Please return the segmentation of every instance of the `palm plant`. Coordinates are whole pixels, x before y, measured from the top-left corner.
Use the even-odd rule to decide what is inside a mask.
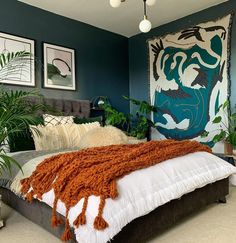
[[[18,133],[22,132],[31,124],[36,124],[37,120],[36,117],[36,113],[40,110],[44,109],[44,105],[42,103],[36,104],[32,104],[29,99],[29,97],[36,97],[41,98],[37,90],[29,91],[11,91],[4,89],[2,86],[0,89],[0,149],[0,175],[4,171],[11,173],[11,169],[12,165],[18,166],[20,169],[20,165],[11,157],[6,154],[4,147],[9,136],[13,136]]]

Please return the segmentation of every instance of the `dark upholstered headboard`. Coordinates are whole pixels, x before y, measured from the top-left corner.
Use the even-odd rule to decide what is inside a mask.
[[[66,100],[60,99],[44,98],[43,101],[43,103],[51,107],[56,111],[64,115],[70,115],[78,117],[83,117],[88,118],[90,115],[90,101],[88,100]],[[39,102],[38,99],[32,99],[31,97],[30,101],[34,103],[38,103]]]

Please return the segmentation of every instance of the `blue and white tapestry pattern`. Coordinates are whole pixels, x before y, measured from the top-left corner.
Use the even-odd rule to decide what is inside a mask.
[[[231,22],[232,15],[228,15],[215,21],[200,24],[177,33],[171,34],[161,37],[154,38],[148,41],[149,50],[150,88],[150,95],[151,103],[158,108],[158,112],[153,115],[153,120],[158,126],[157,130],[153,131],[152,138],[157,138],[196,139],[202,142],[209,142],[209,138],[203,139],[200,135],[205,131],[210,132],[211,139],[216,134],[219,124],[213,124],[212,122],[218,110],[218,107],[228,99],[229,93],[229,80],[228,76],[229,58],[229,45]]]

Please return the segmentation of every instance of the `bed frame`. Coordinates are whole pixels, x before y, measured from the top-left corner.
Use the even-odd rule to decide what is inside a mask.
[[[157,208],[148,214],[134,220],[124,227],[121,232],[117,234],[111,242],[114,243],[143,243],[155,237],[167,228],[174,224],[179,220],[188,215],[200,209],[205,206],[215,202],[226,202],[225,198],[228,193],[229,187],[228,177],[227,178],[205,186],[183,196],[182,198],[174,200]],[[35,200],[30,204],[7,189],[0,187],[0,192],[3,202],[11,207],[30,220],[39,225],[59,238],[64,231],[64,227],[60,226],[55,229],[52,229],[51,224],[51,219],[52,209],[47,205],[36,200]],[[89,117],[90,113],[90,101],[74,101],[50,99],[45,99],[45,103],[53,107],[58,111],[64,114],[82,117]],[[75,243],[75,240],[70,241]]]
[[[228,193],[229,187],[228,179],[224,179],[211,184],[209,184],[190,193],[183,196],[182,198],[174,200],[157,208],[153,211],[146,215],[138,218],[134,220],[124,227],[121,232],[117,234],[111,242],[114,243],[144,243],[160,234],[164,230],[171,226],[181,219],[193,213],[210,204],[218,202],[225,202],[225,197]],[[54,229],[51,226],[51,220],[52,208],[44,203],[34,200],[31,204],[19,197],[9,190],[4,188],[0,188],[0,192],[3,202],[8,205],[33,222],[39,225],[57,237],[60,238],[64,230],[64,226],[59,226]],[[76,242],[74,240],[70,242]]]

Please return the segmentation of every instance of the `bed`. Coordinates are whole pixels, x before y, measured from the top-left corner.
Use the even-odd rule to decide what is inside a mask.
[[[154,237],[168,227],[172,225],[178,220],[209,204],[217,202],[225,202],[225,198],[228,193],[229,183],[228,177],[236,172],[236,168],[217,158],[210,157],[223,168],[215,174],[219,173],[217,179],[213,177],[209,179],[205,178],[207,176],[202,176],[203,180],[201,186],[191,187],[188,188],[185,193],[182,189],[179,192],[178,196],[171,196],[165,199],[165,194],[162,195],[162,203],[157,207],[152,210],[148,209],[148,208],[141,212],[141,216],[134,218],[130,218],[129,222],[124,222],[122,229],[118,230],[117,234],[108,237],[113,243],[124,242],[130,243],[145,242]],[[60,226],[55,229],[51,229],[51,207],[46,204],[39,201],[35,200],[30,204],[26,202],[23,198],[15,194],[5,186],[1,186],[0,191],[4,202],[32,221],[41,226],[59,238],[63,231],[64,227]],[[89,101],[69,101],[48,99],[46,102],[60,111],[67,115],[75,115],[81,117],[89,117],[90,111],[90,106]],[[143,178],[144,174],[138,172],[121,179],[121,184],[129,182],[134,178]],[[203,165],[202,169],[205,169],[206,155],[198,154],[194,157],[203,159],[199,163]],[[172,162],[169,162],[161,163],[163,173],[166,169]],[[83,240],[80,242],[100,242],[97,238],[94,241],[92,237],[89,241]],[[183,158],[185,162],[189,161],[189,157]],[[151,173],[152,169],[148,169],[145,173]],[[147,184],[151,180],[147,180]],[[104,242],[105,237],[101,242]],[[158,170],[156,169],[156,174]]]

